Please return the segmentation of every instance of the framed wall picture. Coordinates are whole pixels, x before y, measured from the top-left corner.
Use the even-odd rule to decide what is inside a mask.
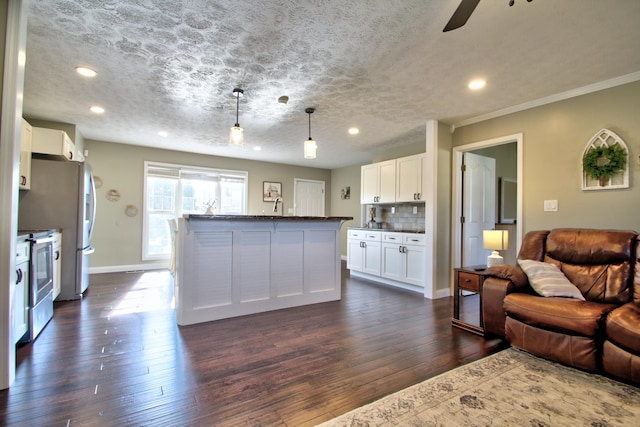
[[[278,182],[271,182],[263,181],[263,202],[269,202],[273,201],[278,197],[282,198],[282,183]]]

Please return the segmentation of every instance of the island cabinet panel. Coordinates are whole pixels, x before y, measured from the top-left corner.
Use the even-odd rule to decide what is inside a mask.
[[[174,279],[176,302],[176,315],[178,324],[185,325],[291,307],[337,300],[341,298],[340,239],[340,228],[342,217],[313,218],[309,217],[258,218],[252,221],[249,217],[225,218],[192,216],[178,220],[178,231],[176,241],[176,271]]]
[[[305,293],[311,294],[324,292],[330,293],[336,290],[336,277],[339,289],[340,285],[340,244],[338,236],[333,230],[309,230],[305,231],[304,254],[305,275],[304,279]],[[327,278],[334,278],[328,281]]]
[[[275,234],[274,239],[274,245],[280,248],[271,254],[271,282],[274,284],[272,297],[279,298],[303,295],[304,289],[304,231],[298,230],[296,231],[282,231]]]
[[[194,281],[201,284],[201,286],[190,288],[188,298],[194,302],[194,307],[198,309],[228,305],[232,304],[232,255],[233,232],[204,232],[192,234],[188,242],[190,251],[194,255],[186,261],[185,268],[189,268],[193,276]]]
[[[236,240],[233,247],[234,257],[234,264],[233,268],[234,278],[233,282],[236,293],[234,296],[234,303],[246,303],[255,301],[268,300],[270,296],[270,260],[268,255],[271,247],[271,235],[270,231],[253,230],[249,231],[237,231],[233,233]]]

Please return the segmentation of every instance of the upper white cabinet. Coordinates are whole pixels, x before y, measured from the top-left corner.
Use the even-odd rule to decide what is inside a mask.
[[[396,202],[411,202],[424,201],[422,184],[426,158],[425,153],[396,159]]]
[[[386,161],[363,166],[361,169],[361,203],[365,204],[384,203],[392,203],[396,201],[396,159]]]
[[[31,163],[32,141],[32,126],[24,119],[22,119],[21,141],[20,150],[20,176],[19,189],[24,190],[30,189],[31,179]]]
[[[76,160],[76,151],[74,143],[64,131],[37,127],[33,127],[32,153],[45,154],[58,157],[64,160]]]

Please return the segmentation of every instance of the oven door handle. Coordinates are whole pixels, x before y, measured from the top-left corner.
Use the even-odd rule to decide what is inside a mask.
[[[50,236],[42,237],[38,237],[27,239],[35,245],[52,242],[53,243],[55,239],[53,235],[48,235]]]

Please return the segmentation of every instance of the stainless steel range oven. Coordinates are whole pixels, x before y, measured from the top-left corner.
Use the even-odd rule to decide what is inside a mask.
[[[28,231],[31,250],[30,266],[28,287],[28,313],[29,327],[28,331],[20,341],[23,342],[29,342],[35,339],[53,316],[53,266],[54,258],[53,254],[54,230],[47,230],[45,231]],[[21,231],[22,235],[26,231]]]

